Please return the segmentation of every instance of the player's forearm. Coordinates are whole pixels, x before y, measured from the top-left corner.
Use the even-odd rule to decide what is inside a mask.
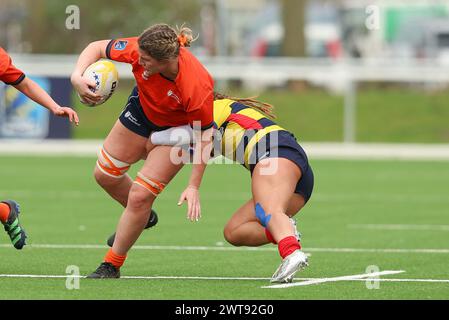
[[[208,162],[210,158],[211,152],[213,146],[212,139],[214,130],[215,129],[211,128],[201,132],[201,137],[195,148],[193,158],[193,163],[194,163],[189,181],[189,186],[192,186],[196,188],[199,188]]]
[[[44,107],[48,109],[53,113],[59,108],[59,105],[52,99],[48,93],[44,90],[36,83],[29,78],[25,78],[21,83],[15,86],[15,88],[37,103]]]
[[[189,180],[189,186],[199,189],[201,184],[202,178],[204,174],[207,164],[206,164],[200,163],[202,164],[194,164],[193,167],[190,179]]]
[[[82,76],[83,72],[87,69],[88,66],[96,62],[102,58],[106,58],[106,47],[110,40],[101,40],[103,41],[98,41],[90,43],[81,53],[79,57],[76,65],[74,70],[72,74],[72,79],[75,77]]]

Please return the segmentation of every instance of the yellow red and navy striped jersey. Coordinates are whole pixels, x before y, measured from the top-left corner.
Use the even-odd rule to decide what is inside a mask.
[[[0,46],[0,81],[1,81],[9,85],[17,85],[25,79],[25,75],[22,71],[18,69],[12,64],[12,60],[5,50]]]
[[[228,158],[243,164],[249,169],[248,163],[255,146],[259,142],[271,132],[280,131],[287,131],[279,126],[260,112],[255,109],[230,99],[214,100],[214,120],[216,127],[220,133],[221,141],[219,147],[222,155]]]

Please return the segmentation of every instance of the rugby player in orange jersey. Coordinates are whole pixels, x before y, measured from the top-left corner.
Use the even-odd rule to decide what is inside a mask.
[[[137,87],[132,92],[122,113],[107,137],[100,151],[94,174],[97,181],[109,195],[125,207],[123,214],[119,221],[113,246],[108,252],[103,263],[88,278],[118,278],[127,253],[138,238],[145,227],[150,216],[155,214],[152,210],[153,203],[158,195],[184,165],[171,162],[172,147],[164,146],[155,147],[147,156],[146,143],[151,133],[172,127],[189,124],[198,128],[201,136],[201,146],[194,156],[196,160],[187,187],[179,200],[188,202],[188,218],[195,222],[200,216],[199,187],[207,164],[208,156],[212,147],[213,121],[213,80],[201,63],[186,49],[193,40],[192,31],[184,27],[178,32],[165,24],[159,24],[151,27],[137,37],[98,41],[89,44],[81,54],[71,78],[72,83],[82,99],[88,103],[98,101],[99,97],[90,89],[96,86],[82,76],[87,67],[102,58],[131,64]],[[143,158],[147,159],[134,182],[126,173],[131,165]]]
[[[0,80],[6,84],[14,86],[18,90],[37,103],[50,110],[54,115],[69,118],[70,122],[75,122],[78,126],[79,120],[76,112],[68,107],[60,107],[37,83],[26,77],[24,73],[13,65],[11,58],[4,49],[0,46]],[[20,211],[18,203],[12,200],[0,201],[0,220],[9,236],[11,241],[16,249],[22,249],[26,241],[26,234],[19,222],[18,216]]]

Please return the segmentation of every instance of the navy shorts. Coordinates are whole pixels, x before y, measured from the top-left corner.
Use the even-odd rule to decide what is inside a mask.
[[[253,157],[250,167],[251,174],[259,161],[265,158],[285,158],[295,163],[301,169],[301,177],[296,186],[295,193],[302,195],[306,202],[310,199],[313,191],[314,183],[314,175],[306,154],[302,147],[298,144],[294,135],[287,131],[275,131],[264,137],[263,150],[256,147],[260,142],[256,145],[251,157]],[[273,135],[276,135],[276,140],[273,139]],[[274,143],[270,143],[270,141],[277,141]]]
[[[131,93],[129,97],[126,105],[119,118],[120,121],[126,128],[135,133],[148,139],[153,131],[161,131],[167,129],[171,127],[160,127],[152,123],[145,115],[139,99],[139,94],[136,86]]]

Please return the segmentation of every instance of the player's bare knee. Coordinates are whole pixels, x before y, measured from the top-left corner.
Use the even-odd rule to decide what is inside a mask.
[[[143,210],[149,211],[148,210],[148,209],[151,205],[153,202],[155,198],[152,194],[143,188],[139,187],[138,186],[134,184],[131,188],[128,197],[128,201],[127,208],[130,208],[138,211]]]
[[[145,176],[143,173],[139,172],[131,188],[129,195],[128,205],[132,205],[133,207],[140,208],[144,206],[146,207],[153,202],[158,195],[162,192],[165,187],[165,183],[153,178]]]
[[[232,234],[231,230],[228,229],[230,228],[225,227],[223,231],[223,234],[225,239],[228,243],[233,244],[231,243],[232,241]]]
[[[240,246],[242,245],[235,236],[232,229],[227,226],[226,226],[223,231],[224,237],[226,241],[230,244],[234,246]]]
[[[100,170],[99,170],[97,166],[96,166],[94,170],[94,177],[96,182],[102,187],[107,189],[116,185],[120,183],[120,179],[109,177],[111,176],[106,175]]]

